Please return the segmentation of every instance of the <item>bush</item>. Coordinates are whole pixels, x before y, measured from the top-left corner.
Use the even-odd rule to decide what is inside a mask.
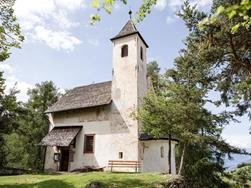
[[[251,181],[251,165],[247,165],[236,169],[236,170],[231,173],[233,178],[233,179],[237,184],[241,185],[245,186],[243,185],[247,184],[248,181]]]

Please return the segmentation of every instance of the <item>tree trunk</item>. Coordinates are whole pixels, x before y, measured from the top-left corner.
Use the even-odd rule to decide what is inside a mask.
[[[172,173],[171,168],[171,153],[172,155],[171,150],[171,135],[169,135],[169,140],[167,141],[169,141],[168,145],[169,143],[168,150],[168,156],[169,170],[169,174],[171,174]]]
[[[184,144],[182,152],[182,155],[180,160],[180,164],[179,168],[178,175],[181,175],[184,163],[184,158],[186,150],[186,144]]]

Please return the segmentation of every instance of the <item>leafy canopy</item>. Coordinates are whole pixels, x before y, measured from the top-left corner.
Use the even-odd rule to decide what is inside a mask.
[[[20,27],[14,14],[13,6],[15,1],[13,0],[9,0],[11,1],[1,1],[0,4],[0,63],[8,58],[10,54],[9,50],[14,47],[15,48],[20,48],[20,45],[24,38],[21,34]]]

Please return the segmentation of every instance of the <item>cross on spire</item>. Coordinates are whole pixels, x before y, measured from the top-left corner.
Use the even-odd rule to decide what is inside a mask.
[[[129,13],[130,17],[131,20],[132,17],[132,13],[131,8],[128,13]]]

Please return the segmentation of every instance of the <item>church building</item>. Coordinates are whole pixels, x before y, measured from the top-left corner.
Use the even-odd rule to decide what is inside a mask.
[[[172,147],[171,166],[168,165],[168,138],[155,139],[147,134],[143,134],[140,129],[141,123],[133,118],[131,115],[140,105],[142,99],[147,91],[149,83],[147,78],[146,65],[147,61],[146,54],[148,45],[135,26],[132,20],[129,20],[119,33],[111,39],[113,45],[112,50],[112,81],[105,82],[77,87],[69,91],[45,112],[48,115],[50,123],[49,132],[42,140],[40,145],[46,146],[46,152],[44,169],[48,171],[73,171],[87,168],[119,171],[158,172],[168,173],[170,167],[172,173],[176,174],[175,159],[175,146],[177,142],[174,138],[171,143]]]

